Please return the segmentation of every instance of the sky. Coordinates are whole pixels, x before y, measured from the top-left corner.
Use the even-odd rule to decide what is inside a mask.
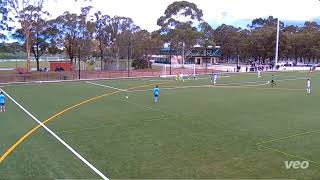
[[[193,2],[202,10],[204,15],[203,19],[211,24],[214,28],[224,23],[235,26],[245,28],[254,18],[273,16],[278,17],[287,24],[302,25],[304,21],[314,20],[319,21],[320,19],[320,0],[188,0],[189,2]],[[50,0],[45,4],[45,8],[49,11],[53,18],[61,14],[65,11],[76,12],[80,13],[80,7],[83,6],[90,5],[94,7],[93,11],[99,11],[112,16],[116,15],[121,16],[131,17],[137,25],[144,29],[151,31],[155,30],[159,28],[156,24],[157,19],[164,14],[164,12],[168,5],[174,2],[176,0],[92,0],[92,2],[82,2],[71,0]]]

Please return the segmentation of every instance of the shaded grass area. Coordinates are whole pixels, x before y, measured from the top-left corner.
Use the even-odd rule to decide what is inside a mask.
[[[22,68],[26,68],[26,61],[1,61],[0,59],[0,68],[16,68],[18,67]],[[39,64],[40,67],[43,68],[49,68],[49,62],[47,61],[40,61]],[[31,66],[32,68],[36,68],[37,67],[36,65],[36,61],[31,61]]]

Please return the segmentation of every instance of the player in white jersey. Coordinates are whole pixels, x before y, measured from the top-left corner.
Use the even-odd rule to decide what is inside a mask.
[[[179,80],[182,81],[183,79],[183,75],[180,71],[179,76]]]
[[[260,68],[259,66],[257,70],[258,78],[259,80],[261,77],[261,73]]]
[[[217,80],[217,76],[219,76],[215,73],[212,73],[211,82],[214,84],[212,85],[216,85]]]
[[[311,94],[311,83],[310,79],[307,79],[307,85],[306,89],[308,94]]]

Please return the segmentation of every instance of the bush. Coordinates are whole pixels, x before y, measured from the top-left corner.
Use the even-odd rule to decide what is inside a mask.
[[[16,57],[16,55],[12,53],[0,53],[0,59],[15,59]]]
[[[147,61],[143,59],[136,59],[138,60],[133,60],[132,64],[132,68],[133,67],[136,69],[144,69],[150,67],[147,65],[149,65],[148,61]]]

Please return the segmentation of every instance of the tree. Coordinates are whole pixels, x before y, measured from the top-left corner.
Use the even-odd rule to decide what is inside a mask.
[[[111,42],[110,43],[110,48],[111,52],[110,53],[114,58],[117,62],[116,69],[119,70],[120,60],[121,54],[124,58],[127,53],[127,48],[131,41],[133,33],[138,31],[141,28],[134,24],[133,20],[131,18],[115,16],[110,19],[110,23],[107,27],[106,29],[106,33],[109,33]]]
[[[32,21],[33,21],[33,25],[30,30],[30,35],[29,40],[31,52],[34,56],[35,59],[37,63],[37,71],[41,70],[40,69],[39,64],[40,57],[44,54],[43,53],[48,50],[49,47],[53,48],[55,36],[57,32],[57,30],[51,27],[50,24],[51,21],[45,21],[44,17],[49,15],[48,12],[42,11],[42,7],[38,7],[32,6],[31,5],[27,7],[28,11],[34,11],[38,13],[34,13]],[[14,37],[19,40],[25,42],[25,46],[27,46],[26,41],[26,37],[23,29],[17,29],[15,34]]]
[[[110,33],[108,33],[108,26],[110,26],[110,22],[111,20],[110,16],[106,15],[101,15],[103,14],[99,11],[95,13],[96,22],[95,20],[96,35],[96,39],[97,39],[99,43],[99,47],[101,64],[101,70],[103,69],[104,55],[105,47],[109,46],[111,41],[112,41],[111,38]]]
[[[75,59],[77,53],[77,49],[79,44],[78,42],[79,32],[79,19],[77,14],[71,14],[68,12],[66,12],[62,15],[61,15],[55,19],[54,24],[55,28],[59,30],[58,34],[59,44],[65,48],[68,55],[70,59],[70,63],[73,68],[73,63]]]
[[[215,31],[216,43],[222,47],[222,50],[223,54],[222,58],[228,60],[226,61],[237,58],[238,53],[239,49],[239,40],[240,34],[239,34],[241,30],[240,28],[237,28],[230,25],[222,24],[222,25],[218,27]]]
[[[31,48],[31,31],[36,22],[35,19],[39,18],[41,15],[43,11],[42,12],[42,8],[44,1],[45,0],[35,0],[32,2],[29,0],[24,0],[20,1],[16,0],[8,0],[8,2],[10,6],[10,12],[14,13],[14,14],[16,18],[20,24],[24,34],[25,38],[25,45],[27,57],[26,56],[27,64],[27,71],[31,70],[30,60]],[[30,4],[32,4],[33,2],[34,6]]]
[[[199,42],[197,43],[204,47],[213,46],[215,46],[214,35],[214,31],[212,27],[206,22],[202,22],[199,26],[200,30]]]
[[[55,19],[53,24],[55,28],[59,30],[58,35],[59,42],[65,49],[70,59],[70,63],[73,67],[76,56],[81,60],[85,61],[91,57],[93,44],[93,35],[95,32],[95,25],[89,17],[89,13],[92,7],[89,6],[81,8],[81,14],[79,15],[72,13],[66,12]]]
[[[252,22],[252,24],[247,26],[250,27],[252,29],[257,29],[265,27],[277,27],[277,25],[278,19],[273,17],[274,16],[270,16],[266,19],[262,18],[253,19]],[[281,20],[279,25],[282,30],[284,28],[284,24]]]
[[[197,30],[198,25],[203,22],[203,14],[202,10],[198,8],[196,4],[185,1],[176,1],[168,6],[164,13],[164,15],[160,17],[157,21],[157,25],[161,27],[159,31],[164,35],[166,42],[170,43],[170,46],[174,46],[177,49],[182,46],[182,54],[183,60],[182,64],[184,64],[184,52],[185,48],[189,48],[195,45],[198,38],[199,34]],[[183,21],[180,19],[184,19]]]
[[[132,45],[132,57],[134,60],[132,64],[132,66],[138,69],[150,68],[151,64],[149,60],[151,55],[155,53],[158,53],[161,48],[163,45],[163,41],[161,40],[161,36],[156,32],[149,33],[149,32],[145,30],[141,30],[133,34]]]
[[[8,7],[9,3],[8,5],[8,0],[0,0],[0,15],[1,13],[0,20],[0,31],[10,30],[8,24],[9,19],[8,15],[9,9]],[[4,40],[6,39],[6,35],[2,33],[0,33],[0,40]]]
[[[89,15],[90,11],[93,8],[90,6],[86,7],[81,8],[81,13],[78,17],[79,21],[79,25],[78,30],[79,28],[78,45],[78,54],[79,60],[81,56],[82,58],[82,60],[85,61],[91,58],[93,43],[93,35],[95,32],[95,23],[91,21],[91,19]]]

